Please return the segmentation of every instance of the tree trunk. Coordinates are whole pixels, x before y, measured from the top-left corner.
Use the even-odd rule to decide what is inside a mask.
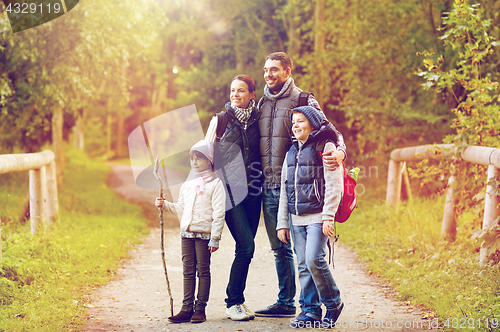
[[[123,157],[123,143],[124,123],[124,119],[123,114],[119,113],[118,111],[117,118],[117,123],[116,144],[116,157],[119,158]]]
[[[295,26],[294,22],[296,21],[294,19],[296,12],[295,6],[289,14],[287,20],[288,18],[288,41],[287,54],[293,59],[295,55],[295,49],[297,49],[295,43],[296,45],[295,34]]]
[[[324,82],[323,78],[324,72],[323,55],[325,48],[325,36],[324,32],[325,10],[325,0],[316,0],[315,17],[315,32],[314,49],[316,56],[316,76],[317,80],[315,85],[316,85],[315,94],[320,105],[323,105],[324,101]]]
[[[80,110],[76,112],[76,122],[74,128],[73,126],[74,136],[74,148],[78,150],[84,150],[84,115],[83,110]]]
[[[57,180],[57,184],[59,189],[62,187],[64,174],[64,169],[65,161],[63,149],[63,109],[61,105],[56,105],[54,111],[52,119],[52,142],[55,156],[56,168]]]
[[[110,159],[113,157],[112,146],[112,120],[113,120],[111,112],[108,110],[106,125],[106,159]]]

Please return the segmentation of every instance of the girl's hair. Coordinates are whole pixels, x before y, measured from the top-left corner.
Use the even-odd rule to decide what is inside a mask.
[[[202,153],[199,151],[194,150],[190,152],[190,159],[192,159],[194,155],[195,156],[200,159],[203,159],[207,161],[211,164],[210,160]]]
[[[209,165],[209,169],[212,173],[212,174],[211,178],[207,180],[207,182],[211,182],[212,181],[218,177],[213,164],[210,161],[204,154],[199,151],[193,150],[194,151],[190,151],[190,159],[192,159],[194,155],[195,156],[200,159],[203,159],[207,161]]]
[[[254,92],[256,90],[256,86],[254,81],[250,76],[246,75],[239,75],[235,77],[234,77],[232,81],[239,80],[245,82],[247,85],[250,93]]]

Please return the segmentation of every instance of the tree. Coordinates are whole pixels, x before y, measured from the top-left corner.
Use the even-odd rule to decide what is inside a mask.
[[[444,143],[453,143],[460,153],[467,145],[475,145],[500,148],[500,107],[498,97],[498,81],[494,81],[494,75],[483,70],[494,53],[494,48],[500,45],[488,32],[491,25],[491,19],[486,20],[482,18],[484,11],[478,4],[470,4],[464,0],[455,0],[453,9],[443,20],[445,31],[441,37],[445,46],[451,50],[454,66],[447,66],[446,56],[427,51],[423,52],[425,70],[417,73],[427,81],[422,85],[426,89],[434,88],[439,94],[447,94],[453,98],[456,106],[450,109],[455,118],[451,125],[453,133],[444,138]],[[476,179],[486,179],[486,168],[478,165],[473,166],[456,158],[440,163],[439,167],[430,168],[425,161],[423,164],[425,173],[414,171],[415,175],[426,179],[447,178],[452,175],[456,181],[455,190],[461,197],[456,199],[455,210],[459,215],[465,211],[474,210],[477,217],[469,221],[470,227],[479,227],[483,214],[485,185]]]

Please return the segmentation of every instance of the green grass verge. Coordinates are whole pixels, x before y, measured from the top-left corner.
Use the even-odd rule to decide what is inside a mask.
[[[139,207],[122,201],[105,183],[110,168],[102,163],[89,160],[82,154],[73,151],[68,154],[63,189],[59,194],[60,213],[61,217],[59,222],[33,235],[29,232],[29,222],[22,224],[15,222],[19,213],[28,188],[27,173],[3,175],[0,179],[0,219],[8,222],[3,224],[2,237],[3,260],[0,260],[0,331],[51,331],[78,330],[81,325],[85,323],[89,290],[108,281],[123,259],[127,257],[128,251],[147,231],[146,222]]]
[[[500,319],[500,277],[500,264],[483,268],[479,267],[479,244],[469,239],[472,228],[466,214],[458,222],[457,240],[453,243],[442,241],[440,235],[442,218],[444,207],[444,197],[435,197],[431,199],[416,199],[414,203],[401,206],[397,212],[389,211],[383,204],[375,206],[365,206],[355,211],[347,222],[338,226],[341,241],[354,247],[363,262],[367,264],[369,271],[387,281],[397,290],[399,299],[413,305],[422,305],[432,310],[442,324],[449,318],[449,328],[453,327],[453,318],[457,318],[459,323],[466,322],[464,327],[474,326],[476,330],[490,330],[484,327],[486,318],[491,323],[493,319]],[[475,325],[468,325],[473,318]],[[481,319],[481,329],[478,323]]]

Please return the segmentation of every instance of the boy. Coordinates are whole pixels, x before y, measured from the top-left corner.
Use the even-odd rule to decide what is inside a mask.
[[[280,198],[277,229],[279,239],[286,244],[289,240],[288,213],[291,213],[294,239],[294,248],[297,255],[299,278],[303,294],[302,311],[295,319],[291,320],[291,327],[333,327],[341,313],[344,305],[340,298],[340,293],[325,259],[325,246],[329,237],[334,235],[333,228],[333,221],[340,202],[343,183],[342,168],[331,171],[323,167],[322,154],[334,150],[337,137],[335,129],[322,113],[313,107],[303,106],[292,109],[292,132],[296,139],[285,157],[282,170]],[[322,321],[321,301],[326,306],[327,312]]]

